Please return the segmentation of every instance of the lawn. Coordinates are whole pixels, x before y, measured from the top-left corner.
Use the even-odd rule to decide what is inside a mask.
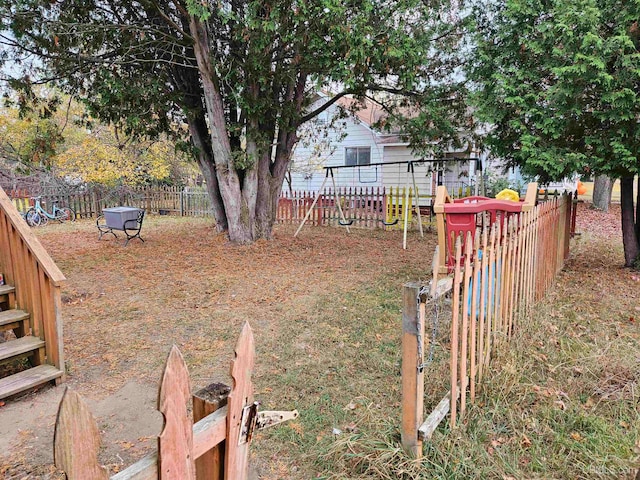
[[[424,240],[411,233],[407,252],[401,249],[401,233],[308,227],[294,240],[292,226],[277,227],[275,240],[244,247],[230,246],[206,220],[151,216],[142,231],[145,244],[134,240],[127,248],[112,240],[98,242],[94,223],[86,221],[37,229],[38,235],[69,280],[63,289],[64,336],[69,386],[95,404],[121,400],[123,391],[155,390],[169,346],[178,344],[191,371],[193,391],[214,381],[228,381],[229,360],[242,323],[247,319],[254,330],[257,352],[255,375],[256,397],[266,409],[299,409],[298,420],[257,435],[251,448],[255,475],[262,479],[466,478],[633,478],[640,452],[638,401],[640,373],[640,276],[622,268],[618,210],[606,215],[581,208],[578,229],[585,232],[573,242],[572,255],[554,290],[516,332],[513,348],[497,357],[494,371],[461,427],[451,433],[445,424],[435,434],[420,463],[407,458],[399,448],[401,299],[402,284],[410,280],[428,280],[436,237],[430,232]],[[101,459],[113,472],[141,457],[154,445],[152,435],[132,432],[126,420],[116,414],[101,416],[97,419],[106,439]],[[45,456],[29,455],[39,431],[23,431],[18,445],[0,457],[0,478],[56,478]],[[446,352],[441,350],[427,374],[426,405],[434,405],[448,389],[443,369]],[[30,402],[33,395],[17,402]]]

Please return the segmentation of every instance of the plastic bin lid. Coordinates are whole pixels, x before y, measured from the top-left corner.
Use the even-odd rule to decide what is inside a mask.
[[[141,209],[134,207],[110,207],[112,208],[107,208],[103,209],[103,212],[121,213],[141,210]]]

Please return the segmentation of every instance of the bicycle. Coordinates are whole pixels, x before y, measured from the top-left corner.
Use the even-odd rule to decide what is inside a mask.
[[[73,209],[66,207],[59,208],[57,205],[58,201],[52,201],[52,212],[50,213],[45,210],[42,206],[40,200],[43,197],[39,196],[31,199],[35,201],[35,205],[28,210],[25,216],[28,225],[33,227],[47,224],[49,220],[56,220],[62,223],[67,220],[75,221],[76,217],[76,214]]]

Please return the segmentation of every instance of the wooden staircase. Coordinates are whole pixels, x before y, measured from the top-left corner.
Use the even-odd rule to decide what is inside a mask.
[[[51,381],[58,383],[64,380],[64,365],[62,339],[61,298],[61,286],[65,278],[5,193],[0,187],[0,270],[7,285],[0,285],[0,399],[14,395]]]
[[[59,379],[63,376],[63,372],[54,366],[45,363],[46,359],[45,341],[31,334],[32,330],[30,323],[31,314],[15,308],[15,287],[2,284],[0,288],[0,305],[4,310],[0,312],[0,332],[13,331],[16,338],[0,343],[0,372],[7,362],[24,359],[28,361],[28,366],[16,373],[0,378],[0,399],[14,395],[45,383]]]

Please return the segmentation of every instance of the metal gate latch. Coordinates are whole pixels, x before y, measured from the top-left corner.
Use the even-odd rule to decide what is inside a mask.
[[[238,444],[241,445],[250,442],[254,431],[264,429],[296,418],[300,415],[297,410],[289,411],[258,411],[259,402],[254,402],[253,404],[245,406],[242,413],[240,436]]]

